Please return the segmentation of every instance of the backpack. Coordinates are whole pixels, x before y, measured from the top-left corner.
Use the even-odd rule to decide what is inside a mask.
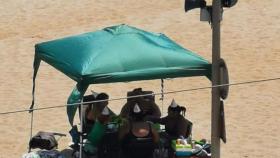
[[[31,138],[29,142],[29,148],[31,149],[38,148],[42,149],[51,150],[55,148],[57,148],[58,144],[56,139],[55,136],[55,135],[62,136],[67,136],[64,134],[57,133],[53,133],[47,132],[39,131],[36,135]]]

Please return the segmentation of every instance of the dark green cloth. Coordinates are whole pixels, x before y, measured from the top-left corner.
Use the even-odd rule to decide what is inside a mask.
[[[105,133],[105,130],[106,126],[102,124],[98,121],[96,121],[92,129],[88,135],[88,139],[91,143],[93,146],[97,147],[103,137]]]

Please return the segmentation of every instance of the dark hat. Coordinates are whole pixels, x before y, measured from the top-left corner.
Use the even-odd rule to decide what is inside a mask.
[[[109,99],[109,95],[105,93],[101,93],[97,95],[96,100],[105,100]]]

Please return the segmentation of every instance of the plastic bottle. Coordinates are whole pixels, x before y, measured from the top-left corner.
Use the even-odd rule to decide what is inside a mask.
[[[188,139],[187,137],[187,142],[188,144],[192,144],[192,135],[189,135]]]

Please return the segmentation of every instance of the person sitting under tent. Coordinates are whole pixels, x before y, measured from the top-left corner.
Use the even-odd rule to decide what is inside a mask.
[[[90,131],[94,124],[96,120],[100,115],[103,109],[108,105],[108,101],[102,101],[103,100],[108,100],[109,98],[108,94],[104,93],[99,93],[95,98],[94,95],[91,95],[85,96],[83,102],[101,101],[101,102],[88,103],[88,105],[85,111],[85,122],[83,130],[86,134],[87,133]],[[115,114],[108,108],[110,115],[110,116],[114,116]]]
[[[176,103],[174,99],[173,99],[169,107],[168,108],[168,115],[165,117],[158,119],[152,118],[149,120],[155,123],[159,123],[165,125],[165,128],[166,132],[170,138],[171,139],[176,139],[183,136],[185,138],[189,137],[191,134],[192,126],[192,122],[191,122],[184,117],[186,109],[182,106],[180,106]]]
[[[121,145],[122,149],[123,157],[128,158],[152,158],[153,156],[154,148],[156,144],[157,144],[159,140],[159,136],[157,132],[153,127],[151,123],[144,121],[144,116],[145,116],[143,111],[140,107],[138,103],[136,103],[133,109],[130,114],[131,117],[129,121],[120,128],[119,133],[119,138],[121,141]]]
[[[100,144],[102,139],[105,134],[106,129],[106,125],[110,120],[110,112],[108,107],[106,106],[105,106],[98,117],[97,117],[95,122],[93,126],[89,132],[87,138],[84,148],[84,152],[89,155],[96,155],[97,153],[97,149]]]
[[[95,96],[91,94],[91,95],[84,96],[83,98],[83,102],[86,102],[84,103],[83,104],[84,107],[82,109],[83,117],[83,132],[88,133],[89,131],[89,129],[91,129],[95,121],[96,120],[91,117],[93,116],[89,117],[87,116],[90,110],[91,111],[93,109],[94,103],[91,102],[94,101],[95,101]],[[78,109],[81,110],[81,108]],[[88,102],[90,103],[85,103]],[[80,112],[81,114],[81,111]]]
[[[90,140],[94,145],[98,145],[94,143],[97,143],[95,142],[96,140],[97,135],[95,134],[96,130],[95,132],[97,125],[98,127],[97,123],[102,126],[103,130],[105,130],[105,126],[110,120],[110,112],[108,107],[106,106],[105,106],[100,114],[97,118],[97,120],[95,124],[91,130],[88,135],[88,140]],[[99,137],[97,142],[101,140],[101,138]],[[104,131],[103,134],[105,133]]]
[[[132,110],[133,110],[135,103],[138,102],[140,107],[143,111],[143,115],[145,115],[145,117],[159,118],[161,117],[161,113],[159,108],[157,104],[155,102],[154,96],[152,91],[142,91],[142,88],[137,88],[127,94],[128,97],[140,95],[147,95],[145,96],[132,98],[128,98],[126,103],[121,110],[120,116],[124,118],[129,118]]]

